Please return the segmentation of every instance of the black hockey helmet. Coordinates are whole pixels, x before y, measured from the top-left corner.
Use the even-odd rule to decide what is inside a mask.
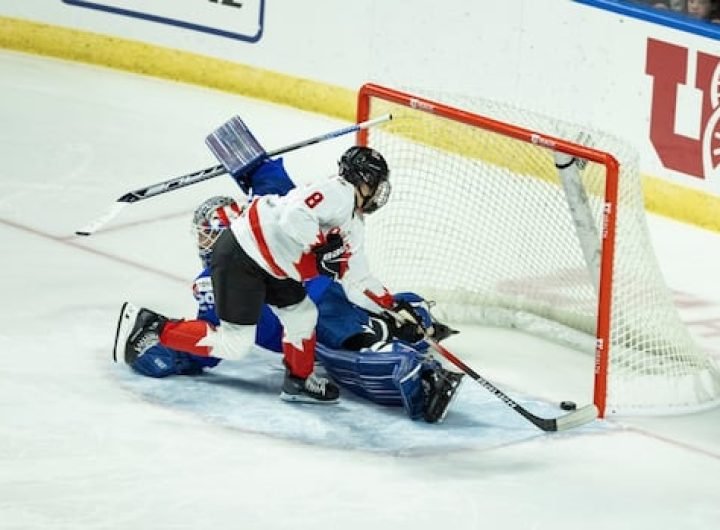
[[[383,206],[388,200],[391,189],[389,181],[389,169],[383,156],[377,151],[371,148],[362,146],[353,146],[344,152],[339,162],[339,175],[351,184],[357,188],[362,184],[366,184],[370,189],[370,194],[364,197],[363,204],[360,206],[364,213],[371,213]]]

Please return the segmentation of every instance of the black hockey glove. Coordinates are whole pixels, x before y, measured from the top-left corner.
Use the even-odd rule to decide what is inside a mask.
[[[335,280],[341,279],[345,273],[348,267],[349,253],[346,251],[344,242],[340,234],[334,233],[327,234],[326,242],[314,248],[313,251],[316,255],[317,269],[320,274],[330,277]]]
[[[435,341],[440,342],[445,339],[455,334],[459,334],[459,331],[452,328],[445,324],[441,323],[437,321],[433,321],[433,330],[432,337]]]
[[[389,315],[388,322],[393,336],[398,339],[411,344],[419,341],[423,339],[425,335],[422,323],[422,319],[410,303],[406,301],[400,301],[393,307],[393,311],[401,318],[397,319],[393,315]]]

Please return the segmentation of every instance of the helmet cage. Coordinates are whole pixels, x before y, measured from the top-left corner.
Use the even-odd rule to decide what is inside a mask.
[[[370,214],[382,207],[387,203],[392,189],[389,181],[386,180],[379,183],[379,184],[372,195],[364,200],[362,207],[363,213]]]
[[[232,219],[240,215],[241,208],[232,197],[216,196],[206,200],[195,209],[192,224],[192,230],[197,238],[198,254],[204,265],[208,267],[212,251],[212,247],[224,230],[228,228]]]

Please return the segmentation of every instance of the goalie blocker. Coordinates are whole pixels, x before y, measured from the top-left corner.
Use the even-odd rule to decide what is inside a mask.
[[[249,174],[267,157],[267,153],[244,122],[239,116],[235,116],[206,137],[205,143],[227,171],[247,194],[250,186],[247,180]]]
[[[243,123],[239,134],[250,142],[245,145],[246,152],[236,150],[223,156],[227,165],[240,175],[234,178],[239,186],[248,194],[250,186],[247,180],[251,168],[239,169],[240,160],[248,160],[251,165],[256,164],[256,160],[266,159],[355,132],[361,131],[388,121],[392,119],[392,114],[385,115],[358,123],[303,140],[266,153],[257,140],[247,138],[242,128],[248,129]],[[201,182],[226,173],[228,170],[224,163],[216,166],[210,167],[125,193],[109,208],[102,215],[75,231],[76,235],[89,236],[103,227],[116,217],[130,204]],[[222,149],[224,143],[231,147],[238,140],[222,138],[225,133],[232,135],[231,131],[233,126],[229,124],[242,120],[238,116],[216,130],[218,138],[211,140],[217,144],[216,149]]]

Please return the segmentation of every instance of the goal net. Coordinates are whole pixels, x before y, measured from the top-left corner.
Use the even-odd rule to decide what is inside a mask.
[[[437,302],[438,316],[456,322],[519,328],[595,355],[594,400],[601,415],[679,413],[716,405],[720,397],[720,369],[695,342],[679,318],[657,264],[647,228],[636,151],[611,135],[477,98],[427,92],[413,94],[367,83],[358,94],[358,123],[390,112],[394,119],[383,126],[359,132],[358,142],[379,149],[389,163],[393,193],[388,205],[368,219],[367,250],[375,272],[392,290],[414,290]],[[573,157],[584,162],[567,164]]]

